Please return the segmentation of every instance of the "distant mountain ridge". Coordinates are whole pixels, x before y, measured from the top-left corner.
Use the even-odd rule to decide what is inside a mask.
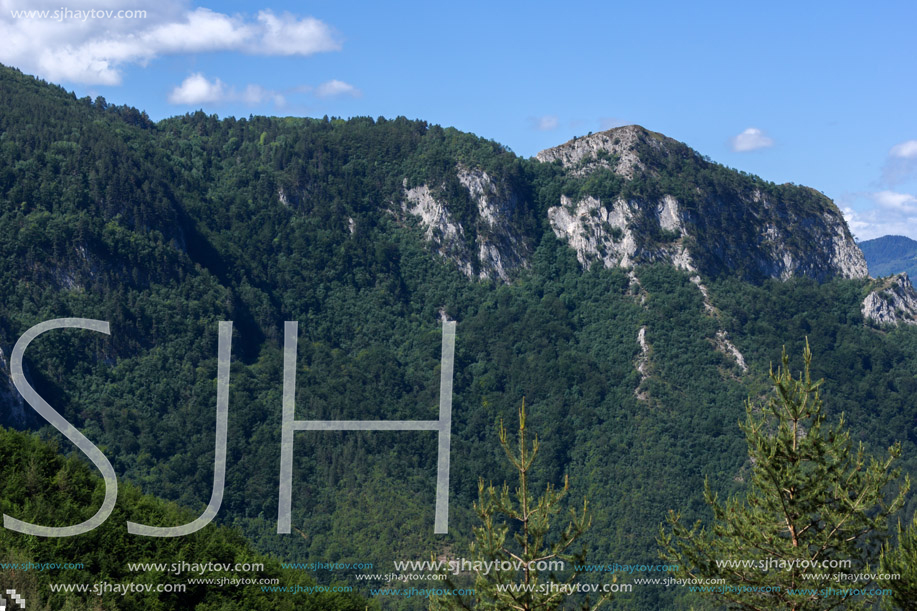
[[[877,278],[906,272],[910,277],[917,277],[917,241],[907,237],[898,235],[887,235],[878,238],[863,241],[858,244],[866,259],[870,275]]]

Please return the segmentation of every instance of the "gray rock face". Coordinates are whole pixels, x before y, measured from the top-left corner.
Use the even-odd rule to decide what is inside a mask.
[[[906,273],[902,273],[880,281],[881,285],[875,290],[869,293],[863,302],[861,310],[866,319],[879,324],[917,324],[917,294]]]
[[[564,167],[570,169],[574,175],[583,176],[600,167],[605,167],[628,179],[632,179],[637,171],[642,171],[646,169],[637,152],[635,146],[639,140],[645,137],[646,130],[636,125],[630,125],[575,139],[564,144],[541,151],[534,157],[539,161],[551,163],[558,159]],[[662,146],[656,140],[655,146]]]
[[[790,209],[782,203],[757,191],[752,194],[751,201],[746,204],[754,209],[753,219],[764,227],[762,237],[751,251],[758,250],[756,265],[765,275],[783,280],[796,276],[807,276],[822,281],[832,277],[849,278],[867,278],[868,274],[865,258],[853,239],[840,212],[829,199],[818,193],[823,205],[820,211],[804,211]]]
[[[404,202],[402,206],[403,211],[419,218],[420,223],[424,230],[425,239],[429,242],[440,255],[454,261],[462,272],[469,278],[473,277],[473,268],[470,254],[464,240],[465,234],[462,225],[454,220],[445,205],[434,197],[428,185],[407,189],[405,180]]]
[[[825,219],[833,230],[830,247],[831,251],[831,265],[838,270],[838,276],[845,278],[868,278],[868,267],[863,253],[853,240],[845,221],[842,217],[835,216]]]
[[[665,261],[687,271],[698,271],[711,276],[740,274],[747,279],[809,277],[822,281],[835,277],[867,278],[866,261],[853,239],[839,210],[827,197],[811,189],[789,185],[765,185],[761,180],[715,165],[681,143],[633,125],[583,137],[540,152],[535,158],[546,163],[559,163],[568,175],[581,178],[605,168],[628,181],[638,181],[651,187],[641,191],[658,195],[604,201],[587,193],[575,201],[565,196],[547,212],[554,235],[570,244],[585,267],[598,260],[607,267],[628,267],[642,263]]]
[[[736,275],[754,281],[805,276],[819,280],[867,277],[866,262],[837,207],[825,195],[805,187],[773,184],[715,164],[679,142],[637,126],[627,126],[579,138],[538,153],[537,161],[559,165],[558,180],[565,180],[565,192],[546,212],[549,229],[572,248],[583,267],[599,264],[608,268],[663,262],[694,274],[706,276]],[[455,180],[448,190],[444,184],[405,185],[400,210],[402,218],[416,217],[432,250],[455,263],[467,278],[509,281],[516,270],[527,267],[532,245],[541,240],[539,235],[525,235],[518,220],[520,209],[532,210],[532,203],[507,186],[507,179],[460,163],[455,166]],[[457,185],[467,193],[467,198],[454,207]]]
[[[607,268],[616,267],[631,267],[638,263],[665,261],[685,271],[696,271],[684,240],[686,234],[680,215],[677,201],[672,196],[666,196],[647,212],[641,202],[629,202],[619,199],[607,205],[590,195],[575,203],[562,195],[560,205],[548,209],[548,216],[551,227],[557,237],[565,241],[576,251],[578,260],[586,268],[594,262],[599,261]],[[640,217],[645,214],[653,215],[659,227],[668,232],[672,240],[668,243],[654,242],[640,232],[635,226]]]
[[[716,332],[716,346],[718,350],[732,357],[743,373],[747,373],[748,369],[744,356],[735,346],[730,339],[727,331],[721,329]]]
[[[424,185],[408,189],[406,180],[402,212],[416,217],[424,231],[426,239],[440,255],[453,261],[467,278],[492,278],[507,282],[515,269],[528,267],[528,250],[522,237],[514,228],[514,215],[520,203],[518,196],[509,189],[502,188],[483,170],[457,165],[456,176],[465,189],[475,206],[475,236],[472,247],[466,237],[466,229],[450,211],[435,187]]]

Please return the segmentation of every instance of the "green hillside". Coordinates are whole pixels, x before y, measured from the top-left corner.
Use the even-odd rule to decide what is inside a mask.
[[[768,390],[767,373],[785,346],[795,356],[808,336],[831,419],[844,412],[855,439],[876,450],[901,440],[905,470],[917,475],[917,331],[867,325],[859,311],[871,281],[837,278],[814,254],[811,277],[769,280],[766,268],[740,256],[756,217],[748,191],[764,193],[782,218],[821,216],[834,205],[812,189],[771,183],[711,163],[681,144],[669,154],[647,152],[648,170],[628,181],[607,170],[579,177],[557,164],[520,158],[496,142],[411,119],[216,118],[199,112],[154,123],[138,110],[80,98],[6,68],[0,70],[0,259],[0,347],[8,360],[13,344],[30,326],[51,318],[82,317],[110,321],[110,337],[83,331],[53,331],[35,340],[26,356],[26,374],[39,393],[106,453],[121,480],[199,515],[211,494],[218,321],[233,320],[226,489],[217,524],[234,527],[260,552],[290,562],[374,563],[373,573],[393,573],[393,561],[466,556],[479,480],[514,481],[493,432],[499,419],[512,423],[522,396],[542,446],[536,489],[570,476],[575,495],[587,495],[595,519],[587,537],[591,563],[657,564],[656,534],[669,509],[681,509],[688,522],[706,516],[702,493],[705,476],[716,491],[741,491],[748,454],[736,421],[744,416],[743,400]],[[666,249],[677,240],[707,248],[697,261],[714,313],[688,272],[661,261],[628,269],[581,264],[576,253],[551,230],[547,211],[565,196],[644,201],[675,191],[686,203],[692,236],[680,237],[643,217],[646,246]],[[276,535],[283,367],[283,321],[299,321],[296,419],[429,420],[437,418],[442,314],[457,321],[452,436],[449,535],[432,533],[438,441],[431,432],[296,432],[291,535]],[[450,243],[405,212],[406,190],[427,185],[464,231]],[[455,168],[485,172],[513,205],[499,226],[486,221]],[[467,274],[455,261],[485,243],[510,245],[526,259],[502,282],[473,257]],[[4,395],[3,422],[61,442],[61,438],[10,391]],[[671,608],[685,593],[644,586],[614,599],[618,608]],[[135,515],[124,499],[107,525],[127,554],[153,544],[125,534],[123,523]],[[345,571],[315,573],[319,583],[341,580],[368,594],[370,585]],[[91,540],[77,537],[58,542],[71,562]],[[749,365],[747,373],[719,344],[724,330]],[[420,608],[424,599],[389,596],[383,608]],[[31,483],[36,490],[53,490],[53,468]],[[787,248],[804,258],[811,243],[798,235]],[[158,526],[183,523],[174,513],[162,512]],[[92,514],[87,496],[71,499]],[[902,515],[917,509],[913,498]]]
[[[187,522],[194,518],[188,510],[140,493],[134,485],[122,485],[119,490],[119,504],[106,523],[93,531],[76,537],[42,538],[0,529],[0,576],[4,589],[13,589],[27,601],[27,609],[42,611],[101,609],[110,610],[263,610],[296,609],[354,611],[365,609],[367,602],[353,593],[318,592],[306,595],[265,591],[261,584],[281,584],[276,587],[315,587],[316,583],[299,571],[282,569],[279,561],[257,554],[236,530],[210,525],[195,534],[178,538],[138,538],[127,534],[124,525],[127,520],[143,523],[150,521]],[[3,513],[27,521],[49,526],[65,526],[89,518],[104,493],[103,482],[80,461],[60,456],[58,444],[42,441],[22,433],[0,429],[0,476]],[[244,584],[219,587],[194,582],[210,578],[214,583],[247,580]],[[166,565],[165,570],[132,568],[132,563]],[[84,587],[86,592],[53,590],[54,586]],[[159,585],[166,586],[167,591],[155,592]]]

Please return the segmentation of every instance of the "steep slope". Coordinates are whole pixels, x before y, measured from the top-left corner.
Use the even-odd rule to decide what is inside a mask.
[[[917,294],[907,274],[901,273],[890,277],[880,279],[875,282],[875,288],[866,297],[863,302],[862,311],[865,318],[881,325],[917,324]]]
[[[566,191],[547,212],[555,234],[573,246],[583,266],[599,260],[606,267],[665,261],[681,269],[709,276],[737,275],[748,280],[805,276],[821,281],[831,278],[864,278],[867,274],[865,260],[853,240],[839,210],[827,197],[810,188],[768,183],[756,177],[714,164],[683,144],[638,126],[626,126],[580,138],[538,153],[537,160],[560,165],[578,188]]]
[[[426,184],[409,188],[405,177],[402,211],[417,218],[424,231],[424,237],[437,253],[454,261],[468,278],[492,278],[506,282],[510,280],[510,275],[518,269],[528,267],[529,246],[530,238],[520,234],[514,218],[519,213],[521,195],[505,184],[497,184],[487,172],[481,169],[470,169],[459,163],[455,169],[455,177],[467,192],[460,194],[471,200],[473,213],[467,221],[474,225],[474,237],[469,241],[462,223],[454,217],[454,207],[444,203],[449,196]]]

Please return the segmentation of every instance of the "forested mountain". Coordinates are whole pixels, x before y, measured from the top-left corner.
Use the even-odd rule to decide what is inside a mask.
[[[912,327],[877,324],[863,317],[862,302],[877,286],[834,203],[813,189],[772,183],[713,163],[685,145],[634,125],[588,136],[524,160],[491,140],[409,119],[216,118],[200,112],[153,123],[141,111],[83,98],[4,67],[0,72],[0,363],[7,381],[12,345],[29,327],[51,318],[80,317],[110,321],[111,336],[76,330],[53,331],[34,340],[25,358],[25,375],[42,396],[104,451],[121,479],[199,514],[212,494],[218,321],[233,320],[226,489],[217,523],[239,528],[257,550],[292,562],[373,562],[377,573],[392,573],[392,561],[466,556],[479,480],[514,481],[493,431],[500,418],[512,423],[523,396],[542,446],[536,488],[569,475],[575,492],[587,497],[595,516],[587,537],[592,563],[657,564],[656,533],[668,509],[680,508],[688,521],[702,516],[704,477],[718,490],[741,490],[749,463],[737,420],[744,415],[743,400],[767,390],[767,372],[784,347],[795,356],[808,336],[830,417],[844,413],[856,440],[881,450],[900,439],[906,471],[917,475],[917,335]],[[438,414],[442,318],[457,320],[453,406],[449,535],[432,534],[438,443],[431,432],[296,432],[291,535],[276,535],[285,321],[299,321],[296,419],[335,420],[432,420]],[[59,439],[7,382],[2,390],[2,423]],[[615,599],[622,608],[669,608],[681,589],[645,587]],[[422,598],[389,597],[386,608],[423,606]],[[364,586],[346,572],[314,576]],[[901,515],[914,515],[914,498]]]
[[[160,520],[185,524],[193,519],[190,511],[140,493],[133,485],[121,486],[118,506],[105,524],[87,534],[61,538],[28,537],[8,530],[0,530],[0,578],[6,595],[11,588],[26,600],[28,611],[151,610],[171,611],[175,609],[252,611],[257,610],[364,611],[368,601],[352,593],[322,592],[309,597],[264,590],[259,586],[214,587],[213,583],[250,579],[289,588],[315,588],[315,582],[301,571],[282,569],[280,561],[257,554],[237,531],[212,525],[190,536],[139,540],[125,532],[126,520],[143,522]],[[3,513],[45,525],[66,526],[90,517],[103,493],[102,479],[90,472],[89,468],[77,459],[60,456],[58,445],[17,432],[0,429],[0,485]],[[166,569],[132,570],[129,563],[164,565]],[[51,585],[89,586],[84,592],[51,589]],[[145,592],[139,588],[167,585],[167,592]],[[132,591],[115,590],[133,583]],[[6,608],[19,608],[11,600]],[[30,570],[17,568],[32,563]]]
[[[876,278],[904,272],[911,276],[917,275],[917,242],[904,236],[883,236],[870,240],[862,241],[858,245],[862,251],[867,262],[870,274]]]

